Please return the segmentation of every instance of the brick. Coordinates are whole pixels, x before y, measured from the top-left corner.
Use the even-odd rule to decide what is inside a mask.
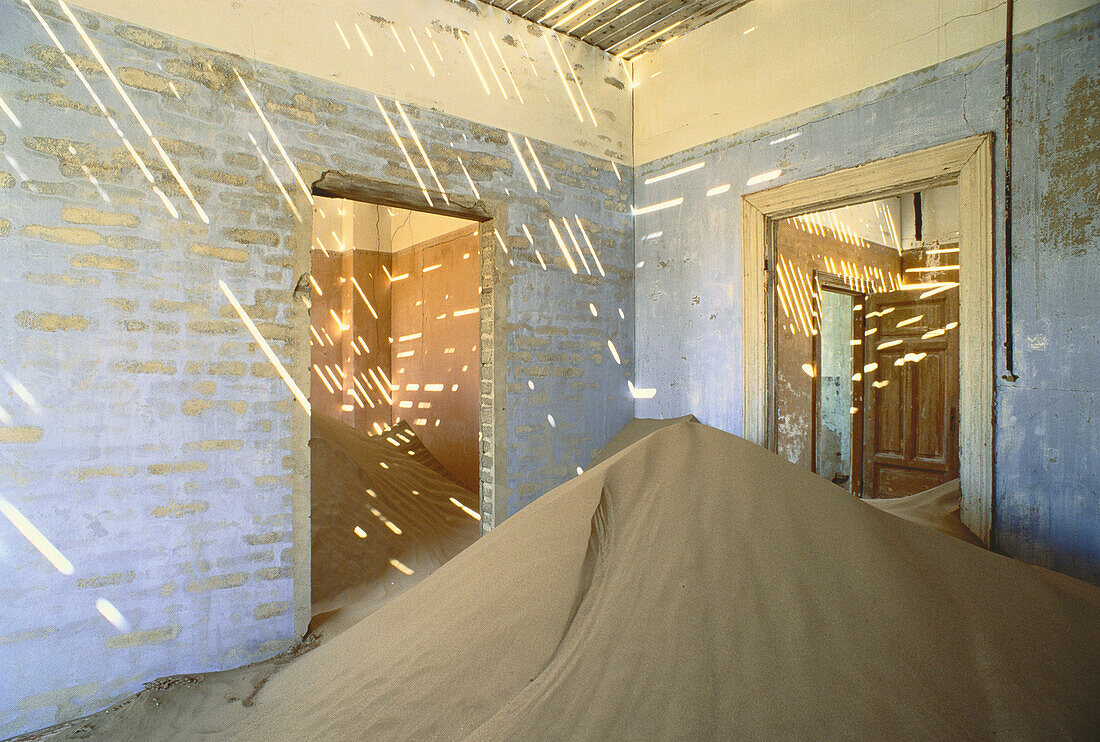
[[[0,444],[27,443],[34,443],[39,441],[43,435],[43,428],[34,426],[4,426],[0,428]]]
[[[81,227],[50,227],[36,224],[26,225],[22,231],[24,236],[46,240],[51,242],[85,246],[102,244],[104,240],[103,236],[92,230]]]
[[[41,313],[26,310],[18,313],[15,318],[18,325],[25,329],[53,332],[62,331],[82,331],[88,329],[91,325],[91,319],[78,315],[65,315],[47,312]]]
[[[162,628],[140,631],[135,631],[110,637],[104,643],[106,649],[115,649],[128,648],[152,644],[162,643],[176,638],[179,633],[179,626],[167,626]]]
[[[168,504],[154,508],[149,512],[153,517],[160,518],[168,517],[175,518],[179,518],[204,512],[208,509],[209,505],[205,502],[194,502],[186,503],[172,502]]]
[[[241,586],[248,581],[251,576],[246,572],[239,572],[235,573],[214,576],[203,580],[194,580],[188,583],[185,591],[193,593],[204,592],[216,589],[230,589]]]
[[[190,253],[201,256],[213,258],[230,262],[243,263],[247,261],[249,257],[248,252],[240,248],[222,247],[215,246],[199,243],[195,243],[190,249]]]
[[[184,461],[180,462],[171,462],[156,464],[150,464],[147,468],[148,473],[152,475],[164,475],[208,470],[210,465],[206,462],[196,461]]]
[[[137,261],[125,258],[100,256],[95,254],[78,254],[70,259],[70,265],[77,268],[90,268],[124,272],[132,272],[137,270]]]
[[[289,602],[270,602],[257,605],[253,610],[253,615],[255,619],[262,620],[271,618],[286,614],[290,610]]]
[[[176,373],[176,367],[174,363],[162,361],[146,361],[144,362],[118,362],[114,364],[113,369],[117,372],[123,373],[146,374],[163,374],[170,375]]]

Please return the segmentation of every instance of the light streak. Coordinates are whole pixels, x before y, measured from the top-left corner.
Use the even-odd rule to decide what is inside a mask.
[[[71,575],[75,572],[72,563],[13,505],[4,498],[0,496],[0,513],[4,514],[16,529],[60,572],[65,575]]]
[[[665,209],[677,206],[683,203],[684,199],[683,197],[678,197],[674,199],[658,203],[638,209],[632,209],[632,213],[636,216],[646,214]]]
[[[452,317],[464,316],[476,313],[479,311],[479,307],[469,308],[470,309],[459,310],[452,313]]]
[[[593,317],[598,317],[598,313],[597,309],[594,304],[590,302],[589,305],[589,309]]]
[[[583,40],[598,31],[640,7],[645,3],[639,1],[617,15],[592,29],[580,38]],[[615,2],[608,9],[619,3]],[[618,58],[622,59],[621,54]],[[601,12],[596,15],[602,14]]]
[[[792,139],[801,136],[802,132],[798,131],[779,138],[773,140],[769,142],[769,145],[775,145]]]
[[[464,163],[460,157],[458,157],[461,168],[476,199],[480,200],[480,194]]]
[[[0,108],[11,120],[17,128],[22,128],[22,124],[16,115],[4,100],[2,96],[0,96]]]
[[[403,53],[407,55],[407,50],[400,38],[395,26],[391,21],[389,24],[390,29]]]
[[[15,393],[28,407],[34,413],[39,415],[42,411],[42,407],[31,393],[16,377],[5,371],[3,374],[4,378]]]
[[[435,77],[434,71],[419,41],[416,36],[415,32],[410,25],[409,30],[410,34],[428,70],[431,77]]]
[[[746,181],[746,185],[750,186],[773,180],[779,177],[783,172],[780,168],[753,176]]]
[[[522,230],[529,241],[530,245],[533,246],[534,242],[533,238],[530,232],[525,223],[521,223]]]
[[[530,140],[526,137],[524,137],[527,148],[530,153],[540,175],[542,180],[546,186],[547,190],[552,190],[549,182],[540,160],[534,150]]]
[[[359,37],[365,49],[372,58],[374,55],[369,43],[368,43],[362,30],[356,21],[354,24]]]
[[[251,132],[246,133],[250,141],[257,152],[268,171],[291,210],[297,220],[301,222],[301,216],[296,206],[278,177],[265,153],[261,149]],[[321,247],[324,252],[323,244]]]
[[[400,571],[406,575],[410,575],[414,574],[414,571],[396,558],[392,558],[388,561],[392,566]]]
[[[378,97],[374,96],[376,104],[384,119],[391,134],[394,138],[403,154],[408,165],[429,205],[434,206],[425,184],[415,166],[404,144],[400,138],[391,120]]]
[[[716,186],[709,189],[706,193],[706,197],[711,197],[715,196],[720,195],[729,191],[732,185],[728,183],[722,185]]]
[[[422,332],[418,332],[407,335],[401,336],[397,339],[397,342],[405,342],[421,338],[423,333]]]
[[[310,403],[306,397],[274,353],[267,341],[263,337],[256,326],[240,304],[228,286],[223,280],[219,280],[219,287],[234,308],[261,349],[307,414],[311,414]]]
[[[575,84],[591,120],[595,128],[598,128],[598,124],[581,85],[575,71],[575,68],[570,60],[559,35],[555,34],[554,37],[558,45],[574,83]]]
[[[209,218],[195,198],[193,193],[168,154],[164,149],[114,74],[112,70],[64,0],[57,0],[60,6],[74,26],[83,40],[114,86],[116,90],[134,116],[156,150],[164,163],[188,198],[202,221],[206,224],[210,223]]]
[[[368,369],[368,372],[375,386],[386,400],[387,404],[393,405],[393,400],[392,398],[383,386],[381,382],[375,374],[374,369]]]
[[[923,313],[910,318],[896,322],[896,326],[898,328],[906,326],[913,324],[917,322],[923,318]]]
[[[106,620],[119,631],[124,633],[130,631],[130,623],[125,617],[109,600],[102,598],[98,598],[95,602],[95,607]]]
[[[313,196],[298,170],[291,160],[277,135],[245,82],[238,71],[234,67],[234,73],[259,116],[266,130],[290,169],[301,189],[306,196],[310,204],[314,204]]]
[[[649,177],[644,180],[644,184],[647,185],[676,177],[705,167],[705,161],[701,161],[687,166],[658,175]]]
[[[449,204],[449,200],[440,180],[417,134],[402,105],[399,101],[395,101],[396,106],[402,119],[411,135],[418,150],[426,163],[430,173],[440,192],[445,202]]]
[[[323,293],[320,287],[312,275],[311,273],[309,276],[309,281],[314,289],[318,294],[318,296],[323,296]]]
[[[334,21],[335,26],[343,42],[350,52],[351,46],[343,30],[338,21]]]
[[[757,29],[757,26],[753,26],[743,31],[741,35],[745,36],[751,33]]]
[[[528,181],[534,192],[538,192],[538,187],[528,166],[520,150],[516,141],[511,132],[508,132],[508,139],[519,161]]]
[[[588,1],[579,6],[564,16],[551,27],[554,30],[568,22],[578,15],[582,13],[599,1],[600,0],[588,0]]]
[[[340,318],[335,312],[334,309],[330,308],[330,314],[333,318],[337,325],[341,331],[345,331],[349,329],[349,325],[345,325]]]
[[[343,386],[337,378],[335,374],[330,367],[326,363],[325,370],[333,382],[334,387],[342,391]]]
[[[584,228],[579,216],[575,214],[575,220],[585,242],[601,276],[606,276],[605,272],[585,228]]]
[[[366,538],[367,534],[361,527],[357,525],[354,529],[354,533],[361,538]]]
[[[561,251],[565,257],[570,268],[574,275],[578,273],[577,267],[569,252],[567,247],[561,235],[553,221],[549,219],[549,224],[556,241]]]
[[[497,229],[494,227],[493,231],[498,243],[501,247],[504,253],[508,255],[509,251]]]
[[[646,44],[683,23],[685,19],[682,19],[649,36],[641,41],[624,50],[616,55],[624,57],[632,51]],[[628,39],[637,34],[637,33],[608,48],[608,52],[620,43],[624,43]]]
[[[482,84],[487,96],[491,96],[491,91],[473,55],[468,43],[465,32],[459,31],[458,35],[474,68],[477,75]]]
[[[494,78],[505,100],[509,100],[505,89],[495,69],[495,66],[489,56],[486,48],[480,38],[480,36],[476,30],[474,32],[474,36],[482,52],[490,71]]]
[[[612,356],[617,364],[621,366],[621,359],[615,346],[612,341],[608,338],[607,344]]]
[[[537,258],[541,266],[544,271],[548,270],[547,266],[540,252],[536,248],[535,253]]]
[[[442,267],[442,263],[434,264],[435,265],[428,266],[422,269],[422,273],[426,273],[440,268]]]
[[[500,59],[513,88],[521,104],[524,104],[524,101],[508,65],[496,41],[494,36],[490,35],[490,41]]]
[[[569,87],[568,82],[554,53],[548,38],[548,34],[543,34],[543,39],[564,87],[576,113],[580,122],[583,123],[584,119],[574,97],[572,92]]]
[[[621,182],[621,175],[617,168],[616,164],[612,159],[611,163],[613,168],[613,170],[617,178],[617,180]]]
[[[354,276],[350,279],[359,296],[364,302],[375,319],[379,319],[377,313],[361,288]],[[369,349],[366,349],[364,344],[364,347],[369,353]],[[359,339],[362,342],[361,336]]]
[[[462,510],[472,518],[479,521],[481,520],[480,514],[460,502],[452,496],[453,497],[449,497],[450,502]]]
[[[538,78],[539,74],[537,69],[533,62],[533,60],[521,37],[517,37],[523,52],[524,57],[526,58],[530,66],[535,77]]]
[[[313,364],[313,369],[324,385],[329,392],[330,393],[334,394],[335,391],[322,372],[317,364]]]
[[[591,270],[575,236],[568,221],[565,217],[562,217],[562,221],[570,237],[572,243],[577,252],[580,257],[587,274],[591,275]]]
[[[628,387],[631,394],[635,399],[650,399],[654,397],[656,393],[656,388],[638,388],[628,379]]]

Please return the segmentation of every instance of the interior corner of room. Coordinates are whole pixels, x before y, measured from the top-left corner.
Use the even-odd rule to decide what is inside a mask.
[[[1100,723],[1087,702],[1096,687],[1100,570],[1100,302],[1100,156],[1100,4],[1094,0],[561,0],[236,0],[0,0],[0,459],[0,739],[451,738],[631,738],[825,735],[1087,737]],[[882,702],[882,677],[904,702]]]

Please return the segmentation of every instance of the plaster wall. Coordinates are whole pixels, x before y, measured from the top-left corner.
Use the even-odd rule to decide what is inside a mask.
[[[80,7],[227,52],[496,127],[595,156],[631,162],[631,98],[625,68],[611,56],[594,47],[545,29],[485,3],[426,0],[243,0],[190,0],[186,2],[149,2],[145,0],[81,0]]]
[[[636,60],[632,71],[635,87],[634,162],[644,163],[829,102],[978,49],[995,57],[999,52],[993,45],[1005,38],[1005,3],[994,0],[905,0],[901,2],[874,0],[756,0]],[[1094,0],[1015,0],[1015,32],[1019,34],[1093,4]]]
[[[640,117],[636,201],[640,208],[672,201],[674,205],[636,217],[637,386],[657,389],[653,399],[635,401],[639,418],[694,414],[707,423],[738,433],[742,425],[741,194],[987,132],[995,132],[994,217],[995,306],[994,546],[1006,554],[1100,583],[1100,469],[1100,427],[1096,423],[1100,385],[1100,308],[1093,295],[1100,282],[1100,208],[1095,183],[1099,181],[1100,101],[1100,4],[1033,29],[1016,37],[1013,161],[1013,300],[1016,382],[1004,380],[1005,301],[1004,276],[1003,48],[994,44],[748,129],[735,122],[761,121],[781,110],[765,105],[772,94],[753,86],[721,98],[750,113],[712,123],[713,95],[701,95],[704,111],[688,106],[675,91],[658,103],[658,93],[638,93],[639,114],[673,124],[686,108],[694,118],[691,137],[670,139],[657,148],[645,142],[656,130]],[[806,35],[797,39],[802,52],[787,57],[777,34],[774,48],[758,47],[755,68],[785,70],[791,82],[816,94],[818,67],[828,71],[834,24],[866,21],[804,4]],[[742,41],[731,26],[754,24],[754,13],[771,12],[777,4],[760,1],[732,14],[670,45],[641,66],[697,49],[702,56],[695,63],[714,68],[706,50],[710,32]],[[684,64],[658,77],[667,90],[703,85],[705,77]],[[643,179],[700,162],[705,166],[646,186]],[[652,161],[652,154],[707,135],[717,137]],[[748,180],[767,172],[777,177],[749,187]],[[803,107],[808,99],[795,97],[790,105]],[[876,24],[887,35],[893,23]]]
[[[326,172],[382,181],[421,197],[417,174],[443,202],[410,131],[418,136],[450,201],[491,216],[481,235],[480,373],[482,513],[485,528],[566,478],[629,419],[633,404],[626,386],[633,358],[633,246],[630,226],[631,170],[587,153],[532,138],[550,185],[529,183],[505,130],[408,104],[406,125],[394,100],[80,10],[76,16],[165,153],[162,158],[69,19],[53,1],[34,4],[147,168],[151,183],[25,2],[0,0],[0,94],[14,116],[0,115],[0,337],[4,338],[0,479],[5,512],[19,512],[57,548],[72,569],[57,569],[6,518],[0,519],[0,738],[97,710],[158,676],[227,668],[274,654],[293,645],[309,618],[309,420],[219,287],[223,281],[300,388],[309,390],[308,316],[292,291],[309,268],[311,207],[305,191]],[[605,272],[573,272],[557,249],[547,220],[583,225]],[[115,628],[95,606],[109,600],[127,621]],[[559,94],[560,80],[540,76],[547,97]],[[624,365],[612,359],[605,343],[613,337]],[[242,85],[242,79],[269,123],[270,134]],[[406,160],[381,110],[414,160]],[[171,171],[174,167],[191,191],[193,204]],[[282,152],[303,178],[300,187]]]

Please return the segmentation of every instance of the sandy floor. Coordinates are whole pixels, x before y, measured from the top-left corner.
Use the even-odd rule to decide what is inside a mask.
[[[298,658],[148,690],[119,706],[52,735],[48,739],[401,740],[900,738],[1096,738],[1100,727],[1100,589],[1014,561],[864,504],[838,488],[759,447],[695,422],[682,421],[658,430],[539,499],[400,596]]]

